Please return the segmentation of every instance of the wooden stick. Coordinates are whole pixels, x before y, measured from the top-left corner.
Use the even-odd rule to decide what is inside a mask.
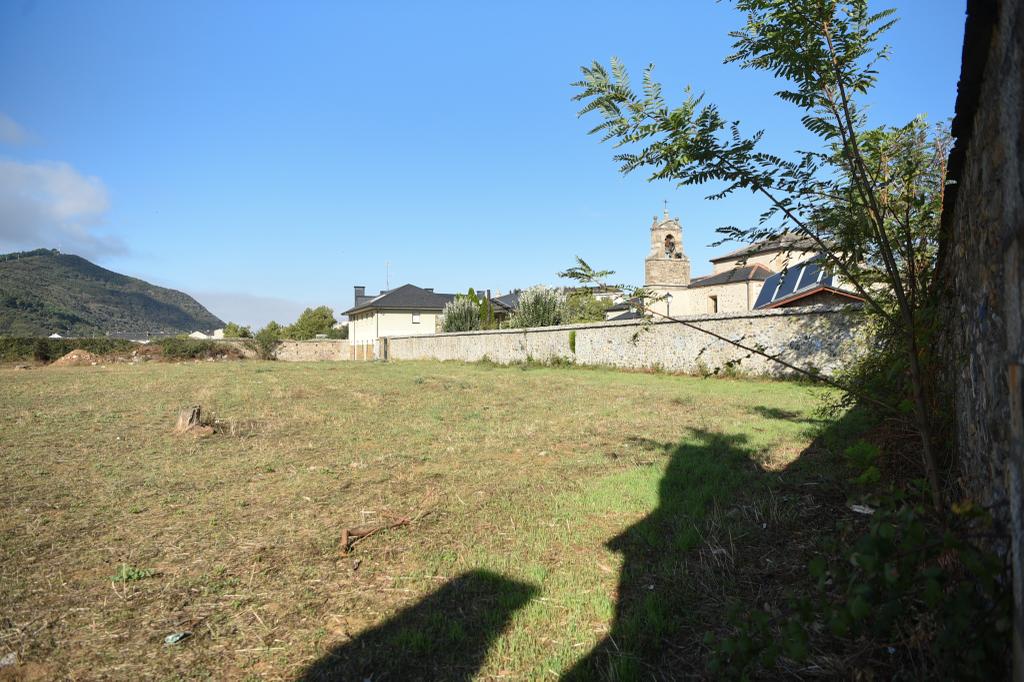
[[[353,547],[356,542],[377,533],[381,531],[409,525],[412,521],[407,517],[403,517],[389,523],[377,524],[367,524],[343,530],[341,538],[342,551],[346,553]]]

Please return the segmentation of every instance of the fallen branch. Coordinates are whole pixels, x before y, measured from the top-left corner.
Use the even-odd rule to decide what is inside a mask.
[[[343,553],[348,553],[356,543],[379,532],[409,525],[414,522],[419,520],[428,514],[429,510],[418,513],[415,517],[393,517],[392,521],[384,523],[365,524],[351,528],[347,528],[342,531],[341,540],[341,548]]]

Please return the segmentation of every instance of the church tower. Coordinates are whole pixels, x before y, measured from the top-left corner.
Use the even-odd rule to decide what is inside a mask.
[[[666,207],[660,220],[655,216],[651,228],[651,250],[645,262],[645,287],[656,287],[661,285],[676,286],[688,286],[690,282],[690,263],[683,249],[682,228],[678,218],[670,218]]]

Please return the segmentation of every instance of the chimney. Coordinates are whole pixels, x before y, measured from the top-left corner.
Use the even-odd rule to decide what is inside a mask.
[[[431,293],[434,293],[434,288],[432,287],[430,288],[425,288],[424,290]]]
[[[354,286],[354,305],[358,305],[360,303],[360,299],[365,298],[365,286]]]

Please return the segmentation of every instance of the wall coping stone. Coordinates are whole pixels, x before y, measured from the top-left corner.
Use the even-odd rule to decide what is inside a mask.
[[[382,338],[395,339],[411,339],[433,337],[483,336],[491,335],[565,331],[615,327],[624,327],[648,325],[676,324],[680,321],[692,323],[699,322],[717,322],[740,319],[760,319],[774,317],[824,315],[833,314],[847,314],[862,308],[862,303],[854,303],[841,306],[818,305],[751,311],[740,313],[727,313],[679,316],[672,320],[610,320],[598,322],[539,327],[512,328],[412,335],[395,335]]]

